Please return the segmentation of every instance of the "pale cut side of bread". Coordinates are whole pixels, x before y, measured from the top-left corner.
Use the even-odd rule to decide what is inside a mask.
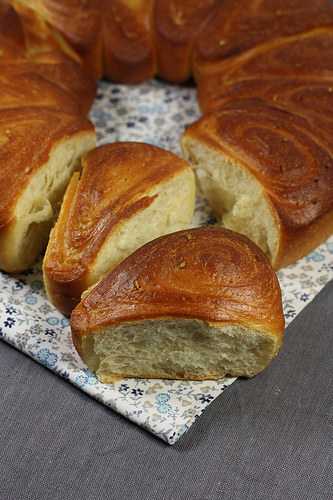
[[[227,375],[252,377],[264,369],[277,354],[282,344],[284,325],[280,289],[276,276],[267,259],[257,246],[242,235],[218,227],[207,227],[181,231],[161,237],[143,246],[127,258],[88,293],[74,310],[71,317],[71,325],[74,344],[78,352],[87,365],[103,383],[110,383],[123,378],[150,378],[200,380],[219,379]]]
[[[58,221],[52,232],[43,265],[44,279],[48,295],[51,301],[59,310],[68,316],[79,301],[83,292],[101,279],[137,248],[157,237],[189,226],[193,216],[195,200],[195,181],[193,172],[187,162],[168,152],[150,145],[135,143],[115,143],[97,148],[83,159],[83,170],[81,178],[77,175],[73,177],[66,193]]]
[[[73,172],[80,168],[80,157],[95,146],[95,133],[92,126],[88,126],[86,121],[71,131],[64,129],[63,137],[59,136],[53,143],[43,161],[36,160],[38,166],[30,163],[34,157],[35,151],[31,148],[29,158],[21,167],[24,171],[17,172],[13,182],[13,193],[16,199],[10,211],[10,222],[4,224],[0,231],[0,268],[7,272],[21,272],[32,266],[46,246],[50,230],[55,221],[63,195]],[[31,172],[28,180],[21,184],[19,180]],[[34,112],[37,118],[38,111]],[[11,183],[11,178],[6,180]]]
[[[288,266],[306,255],[329,237],[333,230],[333,169],[331,131],[332,127],[328,120],[313,112],[300,114],[292,109],[258,99],[241,99],[227,104],[218,111],[206,115],[187,129],[182,140],[184,154],[194,169],[201,189],[224,226],[246,235],[266,253],[275,269]]]
[[[195,193],[195,184],[192,172],[188,169],[184,169],[176,176],[159,184],[145,194],[154,200],[149,206],[116,228],[105,241],[87,275],[87,283],[89,287],[101,279],[108,272],[115,267],[136,249],[159,236],[187,228],[190,224],[194,213]]]
[[[245,235],[259,246],[274,264],[278,256],[281,242],[279,220],[276,210],[267,196],[261,184],[251,172],[225,153],[221,154],[221,152],[195,138],[185,134],[182,141],[183,156],[190,162],[195,173],[199,190],[208,201],[213,211],[222,225],[227,228]]]
[[[130,378],[209,380],[232,376],[252,377],[265,368],[270,360],[277,354],[280,346],[276,338],[258,330],[235,324],[223,326],[193,319],[166,318],[129,323],[103,329],[95,337],[86,339],[87,345],[82,348],[91,354],[84,359],[89,368],[94,371],[101,382],[109,384],[119,379]]]

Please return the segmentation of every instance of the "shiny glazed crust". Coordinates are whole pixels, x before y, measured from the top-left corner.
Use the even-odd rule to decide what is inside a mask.
[[[150,206],[158,195],[148,194],[157,186],[185,171],[192,175],[189,165],[183,160],[168,152],[156,147],[140,143],[117,143],[99,147],[82,159],[83,170],[81,178],[76,174],[68,187],[58,221],[52,232],[43,265],[44,277],[49,295],[58,308],[66,314],[70,313],[74,306],[79,302],[82,292],[90,286],[89,275],[95,263],[102,246],[118,228]]]
[[[102,45],[101,22],[101,15],[100,2],[97,0],[68,0],[64,1],[52,0],[15,0],[15,4],[21,13],[23,9],[23,15],[29,9],[38,17],[45,22],[41,25],[45,32],[43,35],[45,37],[52,32],[52,28],[64,38],[75,50],[81,58],[84,67],[93,78],[100,78],[102,75]],[[60,49],[64,42],[58,38],[58,45]],[[55,45],[57,40],[54,40]]]
[[[328,237],[333,232],[333,162],[332,158],[333,144],[332,140],[320,127],[321,123],[312,116],[306,119],[283,109],[255,100],[243,100],[227,105],[218,112],[206,116],[187,130],[185,137],[190,137],[221,154],[231,158],[257,178],[271,202],[279,219],[277,227],[280,234],[279,252],[273,264],[275,268],[284,266],[305,255]]]
[[[154,77],[156,72],[156,62],[152,26],[153,4],[154,0],[114,0],[111,2],[106,2],[103,16],[104,20],[103,27],[104,57],[104,72],[106,76],[112,80],[132,84],[140,82]]]
[[[246,0],[225,0],[220,3],[211,20],[202,31],[196,41],[194,57],[194,74],[197,81],[210,74],[219,71],[220,65],[226,62],[231,61],[239,55],[264,47],[272,41],[296,35],[296,37],[313,29],[333,25],[333,8],[329,0],[295,0],[291,1],[281,0],[260,0],[250,2]]]
[[[187,80],[191,77],[192,71],[192,55],[194,42],[200,31],[214,13],[218,0],[156,0],[154,12],[155,38],[155,44],[157,59],[157,70],[160,77],[172,82],[182,82]]]
[[[256,245],[243,236],[221,228],[209,227],[182,231],[156,239],[142,247],[124,261],[90,292],[73,311],[71,318],[71,325],[74,343],[83,360],[86,354],[81,349],[83,337],[98,335],[101,330],[108,326],[145,319],[168,318],[193,318],[205,321],[215,325],[238,324],[262,331],[276,338],[279,345],[282,341],[284,326],[279,283],[266,258]]]
[[[60,111],[79,115],[81,111],[78,101],[70,94],[54,83],[29,70],[24,71],[22,67],[19,73],[12,71],[9,65],[0,66],[0,109],[8,109],[17,108],[22,109],[26,107],[40,107],[52,109],[57,109]]]
[[[274,98],[276,89],[277,95],[283,87],[296,90],[295,86],[303,86],[304,90],[312,85],[321,85],[332,89],[333,81],[333,25],[329,27],[316,29],[304,34],[270,41],[263,45],[245,52],[237,57],[212,65],[210,69],[198,73],[198,84],[199,100],[203,111],[210,111],[218,108],[222,104],[230,99],[248,97],[262,97],[266,98],[270,95]],[[314,103],[308,103],[315,109]]]
[[[12,79],[14,86],[16,78],[29,74],[36,80],[42,79],[50,82],[53,89],[52,94],[63,94],[63,97],[67,102],[66,108],[70,100],[74,103],[72,104],[79,109],[80,113],[87,114],[94,100],[96,91],[96,83],[84,73],[80,65],[58,53],[44,53],[43,55],[39,55],[29,59],[25,57],[10,60],[9,62],[3,61],[0,57],[0,73]],[[45,99],[44,95],[34,97],[36,100]],[[50,85],[46,90],[47,94],[50,94]],[[23,86],[22,95],[25,91]],[[59,90],[54,89],[55,85]],[[67,109],[63,108],[64,112]]]

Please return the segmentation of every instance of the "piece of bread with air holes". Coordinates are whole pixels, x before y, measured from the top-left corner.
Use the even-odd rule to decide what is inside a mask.
[[[58,221],[52,231],[43,265],[44,279],[49,299],[59,310],[68,315],[79,301],[82,293],[97,282],[108,272],[115,267],[126,257],[143,244],[161,235],[187,227],[191,222],[194,210],[195,196],[195,181],[193,172],[188,163],[171,153],[151,145],[134,142],[130,143],[115,143],[97,148],[82,159],[82,175],[75,174],[67,190]]]
[[[183,153],[194,169],[200,189],[225,227],[244,234],[254,241],[268,256],[276,269],[295,262],[327,239],[333,232],[333,159],[332,122],[313,113],[298,115],[290,110],[257,100],[244,100],[228,103],[218,111],[207,115],[187,129],[182,140]]]
[[[90,292],[74,310],[71,316],[71,327],[74,344],[82,359],[104,384],[123,378],[150,378],[200,380],[219,379],[227,375],[252,377],[264,369],[279,351],[283,339],[284,325],[280,288],[277,278],[268,261],[260,249],[244,236],[218,227],[206,227],[186,230],[163,236],[143,246],[125,260]]]
[[[0,183],[1,187],[0,208],[0,269],[9,272],[17,272],[26,270],[34,263],[47,243],[48,236],[64,192],[74,170],[78,168],[81,155],[93,148],[95,144],[95,135],[94,128],[88,120],[76,116],[45,108],[25,108],[19,109],[0,110]]]

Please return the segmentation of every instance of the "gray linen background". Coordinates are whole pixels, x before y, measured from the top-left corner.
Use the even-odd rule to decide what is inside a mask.
[[[101,405],[4,343],[0,343],[0,500],[215,500],[219,499],[256,500],[332,500],[333,493],[333,281],[316,298],[295,320],[288,329],[284,346],[280,355],[266,371],[252,380],[239,380],[211,405],[185,436],[174,446],[170,447]]]

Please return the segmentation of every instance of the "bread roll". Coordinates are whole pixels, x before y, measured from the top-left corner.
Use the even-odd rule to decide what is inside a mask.
[[[67,98],[77,103],[80,113],[87,114],[94,100],[96,91],[96,83],[84,73],[80,65],[61,54],[56,52],[45,53],[23,58],[14,59],[2,63],[0,57],[0,73],[7,75],[15,80],[17,76],[28,73],[32,73],[55,85],[68,96]]]
[[[246,0],[224,0],[200,34],[196,42],[194,57],[194,74],[197,82],[207,78],[212,74],[223,73],[224,69],[220,65],[242,54],[246,55],[249,50],[259,50],[274,41],[282,40],[283,38],[305,33],[313,29],[327,26],[331,27],[333,23],[333,8],[329,0],[295,0],[287,2],[286,0],[263,0],[250,2]]]
[[[72,335],[76,349],[89,368],[96,373],[101,382],[110,383],[119,378],[132,377],[201,380],[222,378],[227,375],[252,377],[265,368],[277,353],[282,343],[284,327],[280,290],[278,281],[267,260],[258,247],[241,235],[220,228],[208,227],[178,232],[157,239],[142,247],[124,261],[90,292],[73,311],[71,318]]]
[[[229,85],[211,85],[207,93],[203,92],[203,87],[199,93],[200,106],[204,113],[212,112],[219,109],[228,103],[240,99],[259,98],[274,105],[280,105],[296,112],[301,115],[315,114],[329,120],[331,119],[331,110],[333,110],[333,77],[321,77],[315,74],[306,78],[257,78],[246,80]]]
[[[195,193],[194,175],[188,164],[183,160],[168,152],[153,146],[137,143],[115,143],[110,145],[102,146],[91,152],[83,159],[83,172],[80,179],[78,174],[74,175],[67,191],[58,221],[52,232],[43,265],[44,278],[49,298],[59,310],[68,315],[80,300],[82,292],[94,284],[137,248],[147,242],[163,234],[186,227],[191,221],[194,209]]]
[[[9,272],[23,271],[33,264],[45,245],[60,200],[73,171],[78,168],[79,157],[94,146],[95,134],[92,125],[86,119],[44,108],[21,108],[23,109],[0,110],[0,183],[1,187],[0,208],[0,269]]]
[[[248,51],[241,55],[224,62],[212,66],[208,76],[199,77],[198,90],[200,105],[205,112],[217,109],[225,102],[235,98],[256,96],[260,97],[270,95],[274,98],[274,90],[277,85],[277,93],[280,85],[287,85],[292,89],[294,85],[319,84],[325,85],[329,88],[333,87],[333,24],[331,28],[317,29],[302,35],[282,39],[278,39]]]
[[[104,67],[104,75],[113,80],[119,82],[134,84],[154,77],[156,70],[156,61],[152,25],[152,20],[154,0],[112,0],[112,2],[106,2],[103,12]]]
[[[276,269],[285,266],[305,255],[322,242],[333,232],[333,150],[332,131],[322,131],[320,123],[312,116],[307,119],[280,108],[274,107],[259,101],[242,100],[204,117],[188,129],[183,138],[183,148],[185,156],[191,163],[196,173],[200,188],[224,226],[244,234],[257,243],[268,256]]]
[[[20,14],[25,25],[29,37],[34,36],[35,40],[41,40],[45,42],[48,47],[53,46],[62,49],[68,55],[73,55],[73,49],[79,56],[83,63],[84,67],[91,76],[96,79],[102,77],[102,33],[101,24],[102,6],[99,0],[54,0],[13,0],[13,3]]]
[[[57,85],[32,72],[26,72],[18,73],[14,76],[12,71],[7,71],[7,64],[2,67],[0,63],[0,109],[6,109],[32,107],[46,107],[50,109],[57,109],[63,112],[75,114],[80,114],[81,110],[77,99],[76,99]]]
[[[156,0],[154,12],[155,44],[157,57],[158,75],[162,78],[171,82],[183,82],[189,79],[192,74],[192,52],[194,41],[201,29],[207,21],[210,15],[212,15],[219,0]]]

